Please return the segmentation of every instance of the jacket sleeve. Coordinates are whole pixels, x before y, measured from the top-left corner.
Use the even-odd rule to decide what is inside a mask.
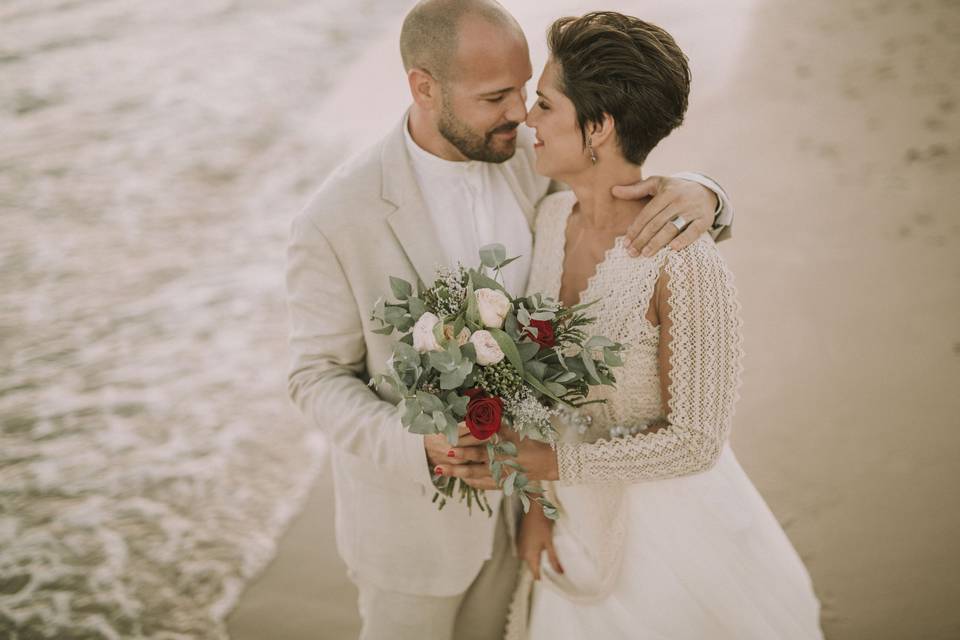
[[[361,316],[366,310],[359,309],[342,265],[326,237],[306,215],[301,215],[293,223],[289,247],[286,279],[290,325],[291,364],[288,375],[289,395],[310,424],[322,430],[333,447],[367,460],[385,473],[394,474],[429,487],[432,483],[422,437],[408,432],[402,426],[397,408],[379,397],[364,381],[366,349]]]
[[[702,185],[716,194],[718,199],[718,206],[715,212],[714,224],[710,232],[716,241],[724,240],[732,237],[732,227],[734,216],[733,208],[728,196],[723,188],[714,180],[706,175],[690,172],[682,172],[670,176],[692,181]]]

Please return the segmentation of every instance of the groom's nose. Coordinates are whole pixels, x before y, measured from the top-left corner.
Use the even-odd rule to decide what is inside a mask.
[[[520,123],[525,121],[527,113],[524,97],[521,93],[510,93],[509,102],[505,117],[508,121],[513,122]]]

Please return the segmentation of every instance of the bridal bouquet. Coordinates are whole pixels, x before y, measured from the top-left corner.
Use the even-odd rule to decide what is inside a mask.
[[[389,362],[389,372],[370,381],[372,386],[391,385],[402,399],[399,403],[403,427],[416,434],[444,433],[453,446],[458,440],[460,425],[464,423],[474,437],[485,441],[492,475],[506,495],[518,494],[526,513],[532,499],[538,501],[549,518],[558,514],[539,488],[531,484],[516,459],[516,443],[498,437],[503,428],[513,429],[522,439],[527,437],[554,444],[558,435],[550,420],[564,405],[574,407],[597,401],[586,401],[590,386],[615,384],[612,367],[622,366],[621,345],[601,336],[588,336],[585,329],[594,320],[583,312],[592,302],[568,308],[539,294],[513,299],[501,284],[501,269],[517,258],[507,258],[504,246],[495,243],[481,248],[479,268],[439,269],[436,281],[428,287],[418,281],[416,292],[408,281],[389,277],[395,302],[377,301],[371,317],[382,325],[376,332],[384,335],[401,334]],[[441,509],[456,492],[459,500],[493,515],[484,493],[455,478],[434,476],[435,500]]]

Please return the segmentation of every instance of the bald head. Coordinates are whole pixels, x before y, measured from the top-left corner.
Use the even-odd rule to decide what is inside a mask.
[[[522,37],[522,31],[518,23],[503,7],[493,0],[421,0],[406,16],[401,30],[400,43],[401,55],[405,69],[419,68],[427,71],[442,82],[448,80],[455,71],[455,61],[459,43],[460,25],[465,18],[479,18],[496,26],[514,30]]]

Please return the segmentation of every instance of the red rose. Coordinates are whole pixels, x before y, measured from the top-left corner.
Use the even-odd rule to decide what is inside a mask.
[[[487,396],[478,388],[466,390],[465,394],[470,397],[465,418],[465,422],[472,435],[479,440],[484,440],[499,432],[501,425],[503,406],[500,398]]]
[[[523,334],[535,342],[542,348],[549,348],[554,347],[556,343],[553,325],[549,321],[532,319],[528,325],[537,329],[537,335],[535,336],[530,332],[525,330]]]

